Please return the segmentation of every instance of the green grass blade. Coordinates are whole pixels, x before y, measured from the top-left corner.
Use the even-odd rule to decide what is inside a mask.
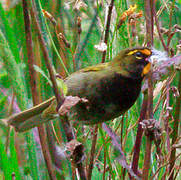
[[[18,48],[17,39],[15,38],[16,36],[11,27],[6,15],[1,3],[0,4],[0,18],[2,22],[3,26],[3,27],[5,30],[5,34],[9,44],[11,50],[15,58],[15,60],[18,64],[20,61],[19,50]]]
[[[27,160],[29,160],[29,164],[31,169],[31,174],[33,178],[34,179],[39,180],[41,176],[40,175],[40,171],[38,167],[38,164],[37,155],[35,142],[33,132],[27,132],[26,134],[25,132],[25,137],[27,144],[28,155],[29,159]]]
[[[0,55],[3,60],[4,64],[5,67],[8,74],[9,80],[10,80],[13,87],[13,89],[16,95],[19,106],[22,110],[26,108],[25,93],[24,85],[21,75],[19,67],[15,60],[15,57],[14,57],[7,41],[0,28]]]
[[[12,179],[11,176],[11,168],[12,170],[11,164],[7,155],[5,151],[5,148],[1,140],[1,137],[0,140],[0,168],[2,171],[5,178],[6,179]]]
[[[21,173],[20,175],[18,160],[16,151],[15,147],[14,136],[14,131],[11,131],[10,138],[10,160],[13,171],[13,172],[15,175],[16,179],[19,179],[17,180],[21,179]]]

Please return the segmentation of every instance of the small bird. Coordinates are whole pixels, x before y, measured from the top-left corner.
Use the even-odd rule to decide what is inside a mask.
[[[84,124],[95,124],[111,120],[118,117],[124,113],[134,104],[140,93],[141,89],[141,85],[142,81],[146,74],[150,71],[151,67],[151,63],[149,60],[152,54],[152,50],[146,47],[136,47],[122,50],[119,53],[112,61],[85,68],[78,71],[74,73],[65,79],[65,83],[68,89],[67,96],[77,96],[81,98],[86,98],[88,101],[88,106],[85,102],[79,103],[72,108],[69,114],[71,118],[83,123]],[[10,125],[14,126],[16,131],[21,132],[25,131],[42,123],[55,118],[56,110],[56,101],[54,96],[46,101],[34,107],[9,117],[8,122]]]

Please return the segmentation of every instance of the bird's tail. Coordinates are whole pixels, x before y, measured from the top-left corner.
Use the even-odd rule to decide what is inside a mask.
[[[23,132],[28,130],[32,128],[48,121],[53,119],[53,116],[49,116],[44,114],[45,111],[47,111],[51,105],[51,104],[55,102],[55,97],[53,97],[49,99],[40,104],[33,107],[29,109],[13,115],[8,118],[7,120],[8,124],[14,127],[17,132]],[[55,107],[54,110],[55,112]],[[41,114],[43,113],[44,115]]]

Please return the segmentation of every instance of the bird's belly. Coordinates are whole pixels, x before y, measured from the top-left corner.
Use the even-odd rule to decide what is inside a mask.
[[[133,105],[136,100],[138,96],[141,88],[134,85],[130,87],[130,83],[126,85],[127,84],[124,84],[124,88],[117,87],[116,85],[111,84],[111,85],[104,83],[105,84],[97,88],[95,92],[93,90],[91,95],[87,97],[89,104],[84,104],[80,103],[73,108],[71,114],[73,119],[80,121],[78,122],[82,121],[85,124],[94,124],[99,123],[113,119],[117,117],[118,117],[125,112]]]

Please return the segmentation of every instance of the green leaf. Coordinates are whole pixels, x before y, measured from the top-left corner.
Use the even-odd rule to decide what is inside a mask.
[[[49,78],[42,69],[38,66],[34,65],[34,69],[38,72],[46,79],[48,83],[52,86],[52,83]]]

